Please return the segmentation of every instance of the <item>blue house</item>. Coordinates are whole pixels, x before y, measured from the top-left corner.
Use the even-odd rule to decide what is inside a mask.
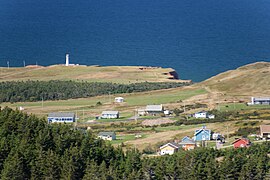
[[[211,140],[211,130],[207,129],[205,128],[207,127],[203,127],[202,129],[195,130],[194,139],[196,141],[206,141]]]

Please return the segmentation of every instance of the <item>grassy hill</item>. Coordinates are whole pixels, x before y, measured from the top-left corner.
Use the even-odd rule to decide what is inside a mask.
[[[125,83],[146,82],[144,81],[153,82],[162,82],[175,81],[179,82],[179,80],[176,80],[177,74],[174,69],[170,68],[151,67],[135,66],[108,66],[104,67],[96,66],[68,66],[68,67],[61,65],[54,65],[45,67],[41,66],[33,66],[14,68],[0,68],[1,75],[0,77],[0,81],[3,81],[32,80],[46,81],[51,80],[82,80],[92,82],[106,82]]]
[[[234,95],[251,96],[265,96],[270,95],[270,62],[258,62],[256,63],[250,64],[237,68],[238,69],[228,71],[217,75],[199,84],[200,85],[205,86],[210,90],[214,92],[218,92],[229,95],[236,96]]]

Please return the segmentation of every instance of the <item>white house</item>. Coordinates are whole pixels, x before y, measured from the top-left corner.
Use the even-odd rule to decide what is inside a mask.
[[[110,140],[108,141],[116,140],[116,136],[115,132],[99,132],[98,137],[104,140]]]
[[[195,119],[196,118],[205,118],[206,120],[206,118],[210,119],[214,119],[215,117],[215,115],[211,114],[210,114],[206,111],[201,111],[194,114]]]
[[[122,97],[116,97],[115,100],[116,103],[120,103],[124,102],[124,98]]]
[[[147,114],[154,115],[164,113],[164,110],[162,105],[147,105],[145,110]]]
[[[53,113],[49,113],[48,118],[47,118],[49,123],[71,123],[75,122],[75,113],[69,112],[55,112]]]
[[[119,118],[119,112],[117,111],[104,111],[103,110],[102,115],[101,117],[105,119],[115,119]]]
[[[247,104],[250,105],[270,105],[270,97],[260,97],[262,98],[255,97],[251,97],[251,102]]]

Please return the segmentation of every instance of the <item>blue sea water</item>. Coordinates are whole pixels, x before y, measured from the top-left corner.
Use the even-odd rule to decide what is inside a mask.
[[[191,79],[195,81],[200,81],[219,73],[246,64],[257,61],[269,61],[270,57],[270,0],[264,0],[132,0],[7,0],[0,0],[0,66],[7,66],[6,61],[10,61],[10,66],[23,66],[23,61],[29,64],[47,65],[65,63],[65,53],[70,53],[70,62],[90,65],[140,65],[170,67],[176,69],[182,79]]]

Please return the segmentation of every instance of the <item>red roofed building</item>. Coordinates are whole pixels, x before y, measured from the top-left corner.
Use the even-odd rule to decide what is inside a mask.
[[[232,143],[235,149],[236,148],[249,147],[251,144],[250,140],[246,138],[240,138],[236,140]]]

